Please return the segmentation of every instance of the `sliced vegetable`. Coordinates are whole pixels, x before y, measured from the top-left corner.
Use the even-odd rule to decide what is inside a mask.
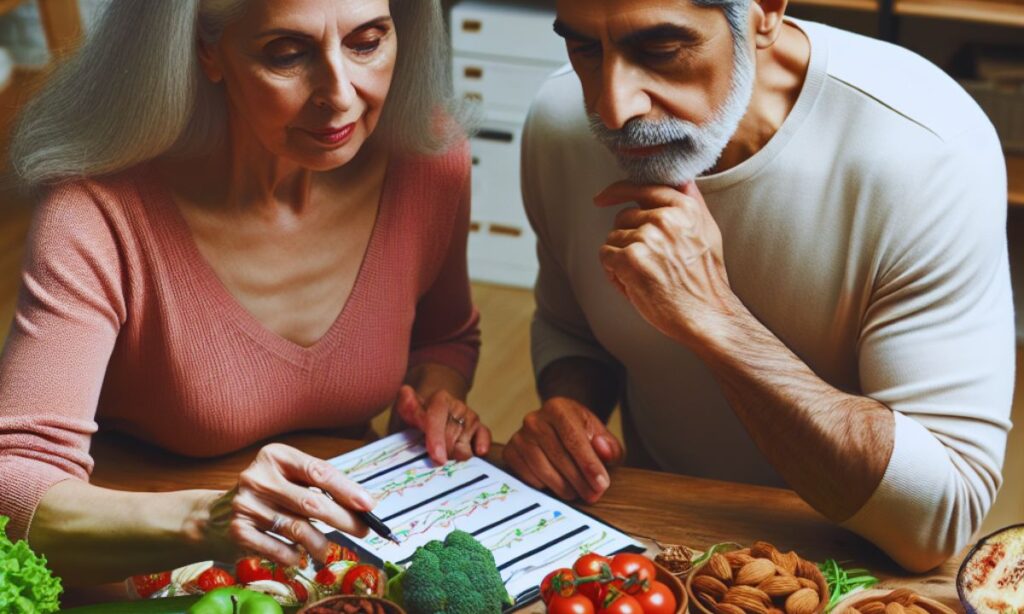
[[[1014,525],[1000,530],[980,540],[971,550],[962,563],[957,576],[957,588],[960,600],[968,614],[998,614],[1024,612],[1024,525]]]

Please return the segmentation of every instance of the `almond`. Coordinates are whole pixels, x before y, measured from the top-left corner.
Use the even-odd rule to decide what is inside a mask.
[[[716,611],[718,605],[718,601],[708,594],[704,593],[696,592],[695,594],[698,601],[708,609],[709,611],[714,612]]]
[[[710,575],[727,584],[732,582],[733,576],[731,567],[722,554],[714,553],[707,562],[701,569],[700,573]]]
[[[820,602],[820,598],[817,590],[808,588],[803,588],[789,595],[785,602],[785,609],[788,614],[814,614]]]
[[[857,606],[861,613],[862,614],[883,614],[885,610],[885,604],[876,600],[866,602],[862,603]]]
[[[908,589],[902,588],[893,591],[883,598],[883,602],[890,603],[894,602],[898,603],[906,608],[916,603],[917,595]]]
[[[769,607],[767,614],[785,614],[784,610],[782,610],[776,607],[771,607],[770,609]]]
[[[735,586],[728,591],[722,601],[723,603],[735,605],[739,607],[749,614],[767,614],[767,610],[771,600],[763,593],[749,586]]]
[[[801,560],[799,556],[793,551],[784,554],[774,551],[771,556],[771,560],[777,565],[787,571],[789,575],[794,575],[797,573],[797,569]]]
[[[781,566],[777,564],[775,566],[777,575],[786,576],[794,576],[795,574],[789,571]]]
[[[718,614],[746,614],[744,610],[738,606],[732,604],[726,603],[720,603],[716,605],[715,610]]]
[[[757,585],[757,589],[761,590],[773,598],[786,597],[801,588],[801,586],[797,579],[790,576],[773,576]]]
[[[806,588],[812,589],[817,591],[819,587],[817,583],[809,578],[800,577],[796,578],[801,587]]]
[[[768,579],[775,576],[775,566],[770,560],[764,559],[755,559],[742,567],[735,575],[735,583],[738,585],[746,585],[755,586]]]
[[[847,608],[845,612],[847,613],[845,614],[862,614],[857,608],[850,606],[852,607]]]
[[[718,579],[710,575],[699,575],[694,577],[691,583],[692,590],[696,593],[703,593],[709,595],[716,602],[721,601],[728,589],[726,585]]]
[[[914,604],[909,606],[905,608],[909,614],[931,614],[927,610],[920,606],[921,605]]]
[[[884,609],[885,614],[907,614],[905,608],[899,603],[894,601],[887,604]]]
[[[773,552],[777,553],[778,552],[774,545],[763,541],[757,541],[751,546],[750,553],[752,557],[771,559]]]
[[[726,602],[730,594],[759,601],[767,608],[771,605],[771,598],[763,591],[754,587],[745,585],[737,585],[732,587],[726,592]]]
[[[859,604],[858,608],[862,614],[883,614],[885,611],[885,604],[878,601],[871,601]]]
[[[724,553],[725,558],[727,559],[734,571],[753,561],[757,560],[748,553],[744,553],[739,551]]]
[[[820,576],[820,572],[815,564],[802,559],[792,553],[795,559],[794,572],[796,576],[813,580],[815,580]]]

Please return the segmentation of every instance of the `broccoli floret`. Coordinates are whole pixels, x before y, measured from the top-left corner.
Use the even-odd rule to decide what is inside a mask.
[[[452,531],[443,542],[435,540],[416,550],[406,571],[394,577],[389,583],[389,597],[398,602],[411,614],[500,614],[504,606],[513,603],[502,581],[491,552],[469,534],[461,531]]]

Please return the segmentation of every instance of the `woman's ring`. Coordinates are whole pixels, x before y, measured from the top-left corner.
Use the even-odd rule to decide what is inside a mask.
[[[449,414],[448,418],[450,422],[457,424],[460,428],[464,428],[466,422],[465,418],[457,417],[452,414]]]
[[[279,514],[275,514],[270,531],[271,533],[280,534],[281,530],[287,522],[286,518]]]

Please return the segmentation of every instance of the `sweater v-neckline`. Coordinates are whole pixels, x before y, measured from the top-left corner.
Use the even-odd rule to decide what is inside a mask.
[[[169,260],[187,268],[180,276],[196,289],[195,298],[210,301],[196,306],[198,313],[211,305],[246,335],[275,354],[300,366],[306,366],[337,346],[340,339],[345,337],[351,328],[350,322],[358,317],[358,306],[365,302],[366,278],[378,269],[383,257],[384,229],[388,227],[392,209],[391,178],[396,161],[392,156],[387,162],[373,227],[351,289],[334,320],[324,334],[311,345],[305,346],[291,340],[272,330],[254,315],[233,295],[201,252],[193,234],[171,191],[163,182],[154,166],[150,165],[147,184],[152,188],[152,200],[163,212],[167,225],[156,223],[156,229],[165,228],[165,244],[182,258]]]

